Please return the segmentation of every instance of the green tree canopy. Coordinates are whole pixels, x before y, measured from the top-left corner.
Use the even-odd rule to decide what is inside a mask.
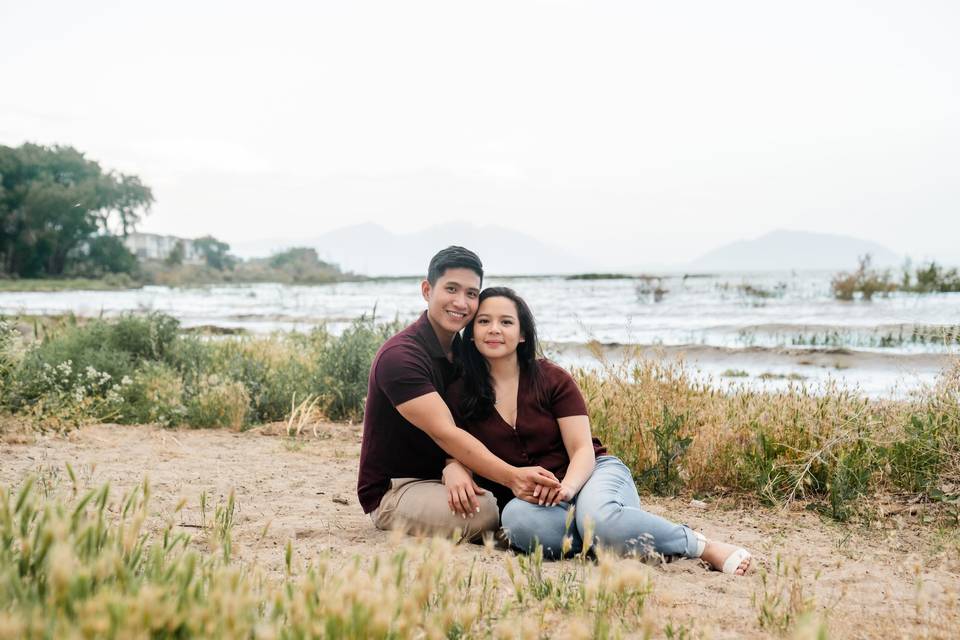
[[[103,170],[97,162],[88,159],[80,152],[69,146],[42,146],[28,143],[16,148],[0,145],[0,271],[9,275],[28,277],[63,274],[71,259],[81,259],[90,253],[78,250],[97,236],[108,234],[128,234],[149,210],[154,200],[151,190],[135,176]]]
[[[229,254],[230,245],[215,238],[209,235],[193,240],[194,248],[203,255],[208,266],[221,271],[234,268],[236,264],[236,258]]]

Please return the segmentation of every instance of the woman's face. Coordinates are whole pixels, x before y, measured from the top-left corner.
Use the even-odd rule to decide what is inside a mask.
[[[506,297],[494,296],[484,300],[479,307],[473,325],[473,340],[478,351],[487,359],[493,359],[513,356],[516,352],[518,344],[524,340],[520,330],[517,308],[513,301]]]

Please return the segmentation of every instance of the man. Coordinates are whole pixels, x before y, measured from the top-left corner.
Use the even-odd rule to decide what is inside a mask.
[[[418,320],[388,340],[374,358],[370,371],[358,481],[358,497],[364,510],[379,529],[401,529],[416,534],[448,536],[459,530],[462,539],[473,540],[498,527],[499,515],[495,498],[464,477],[465,467],[513,489],[516,494],[530,495],[538,485],[552,488],[560,485],[552,473],[540,467],[515,467],[500,460],[470,434],[458,428],[441,396],[447,387],[459,374],[459,332],[472,320],[476,312],[483,275],[482,263],[476,253],[453,245],[437,253],[430,262],[426,279],[421,282],[421,292],[428,308]],[[451,508],[442,478],[462,488],[457,513]]]

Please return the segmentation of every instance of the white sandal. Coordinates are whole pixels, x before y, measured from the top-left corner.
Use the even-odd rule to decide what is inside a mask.
[[[735,574],[743,561],[752,559],[752,555],[744,548],[738,548],[730,554],[724,562],[721,571],[726,574]],[[744,571],[744,576],[749,569],[749,563]]]
[[[741,563],[745,560],[752,559],[752,554],[743,548],[736,548],[724,561],[720,571],[725,574],[735,574]],[[694,531],[693,533],[697,540],[696,558],[700,558],[704,551],[708,540],[701,533]],[[749,569],[749,564],[745,572]]]

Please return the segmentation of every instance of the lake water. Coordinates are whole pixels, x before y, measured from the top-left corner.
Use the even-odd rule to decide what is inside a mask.
[[[936,373],[943,356],[957,353],[960,339],[960,294],[894,294],[869,301],[837,302],[830,293],[830,272],[776,272],[698,276],[668,275],[655,279],[571,280],[561,277],[489,277],[484,284],[511,286],[527,299],[535,314],[542,339],[557,343],[583,343],[594,340],[602,343],[710,347],[718,350],[771,351],[768,367],[788,366],[772,357],[777,348],[821,350],[825,348],[898,355],[941,356],[927,362],[920,376],[927,381]],[[360,315],[375,313],[378,318],[411,321],[424,309],[417,278],[310,286],[267,284],[209,286],[189,288],[146,287],[139,290],[0,293],[0,314],[74,314],[82,316],[113,316],[126,312],[160,311],[177,317],[186,328],[207,325],[246,329],[255,333],[308,329],[322,322],[336,333]],[[889,386],[892,380],[889,365],[869,374],[830,372],[868,387]],[[709,370],[715,358],[703,357]],[[824,376],[803,375],[816,381]]]

